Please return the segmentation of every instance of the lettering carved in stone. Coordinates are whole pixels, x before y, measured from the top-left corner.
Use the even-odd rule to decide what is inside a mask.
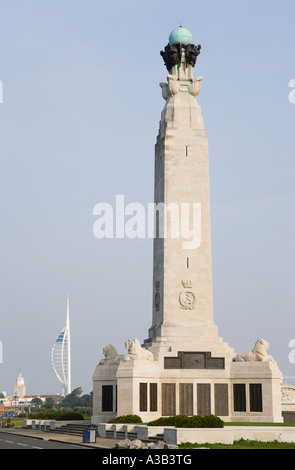
[[[221,357],[219,358],[211,357],[211,352],[179,352],[177,357],[164,357],[164,368],[167,369],[225,369],[225,359]]]

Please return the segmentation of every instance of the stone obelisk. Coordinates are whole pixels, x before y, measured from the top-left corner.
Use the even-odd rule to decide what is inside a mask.
[[[209,171],[208,140],[201,113],[201,109],[196,99],[200,91],[202,77],[192,77],[201,46],[194,46],[191,34],[186,28],[179,27],[170,34],[169,43],[161,53],[168,71],[167,83],[161,83],[162,95],[166,102],[162,113],[155,151],[155,181],[154,200],[157,210],[157,221],[154,242],[153,281],[153,322],[149,332],[148,345],[151,341],[163,344],[165,341],[191,343],[193,337],[201,344],[203,337],[217,337],[217,330],[213,318],[210,212]]]
[[[154,200],[156,211],[153,269],[153,318],[148,337],[143,344],[136,338],[130,338],[124,343],[128,353],[121,357],[113,345],[108,345],[103,348],[104,357],[97,366],[93,375],[93,423],[102,423],[114,417],[135,414],[140,416],[145,423],[162,416],[187,415],[209,415],[213,413],[227,421],[244,421],[281,422],[280,388],[281,374],[275,361],[267,353],[269,344],[262,339],[257,341],[252,351],[237,355],[219,336],[213,317],[209,174],[208,141],[199,105],[196,98],[199,94],[202,77],[194,77],[193,71],[202,46],[194,45],[191,33],[185,28],[180,27],[173,30],[169,38],[169,43],[161,53],[168,71],[167,83],[161,83],[162,95],[166,102],[162,113],[155,151],[155,185]],[[106,427],[101,426],[99,432],[106,432]]]

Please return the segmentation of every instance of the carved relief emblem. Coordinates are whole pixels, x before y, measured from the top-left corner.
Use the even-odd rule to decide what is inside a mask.
[[[286,387],[282,387],[281,390],[281,397],[283,402],[295,402],[295,387],[292,387],[288,386]]]
[[[161,298],[159,290],[160,290],[160,283],[158,280],[155,284],[155,291],[156,289],[155,296],[155,300],[154,298],[155,303],[155,307],[156,311],[159,311],[160,309],[160,304]]]
[[[196,301],[195,295],[191,289],[192,289],[192,281],[188,280],[183,280],[182,282],[184,289],[180,292],[179,299],[180,307],[186,310],[194,310]]]

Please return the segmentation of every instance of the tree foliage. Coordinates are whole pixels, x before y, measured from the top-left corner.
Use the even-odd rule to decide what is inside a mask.
[[[87,394],[82,395],[82,389],[83,388],[80,387],[76,388],[62,400],[61,405],[61,407],[69,408],[73,409],[79,407],[79,408],[83,407],[87,407],[91,408],[92,406],[92,399],[93,393]]]

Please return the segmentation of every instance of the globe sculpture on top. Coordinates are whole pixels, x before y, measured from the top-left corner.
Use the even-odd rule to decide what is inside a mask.
[[[184,45],[193,44],[193,37],[191,33],[188,29],[181,26],[179,26],[172,31],[169,37],[169,42],[170,44],[174,44],[178,43]]]
[[[183,50],[185,53],[186,63],[194,67],[196,63],[197,58],[200,53],[201,49],[201,45],[197,46],[193,44],[193,37],[190,31],[186,28],[179,26],[170,33],[168,45],[160,53],[163,58],[164,62],[169,73],[171,73],[172,69],[175,65],[180,65]]]

